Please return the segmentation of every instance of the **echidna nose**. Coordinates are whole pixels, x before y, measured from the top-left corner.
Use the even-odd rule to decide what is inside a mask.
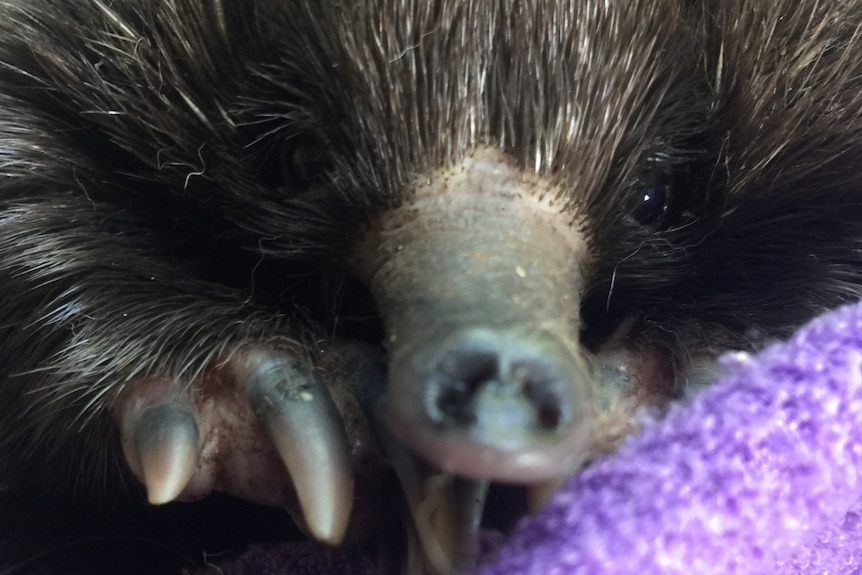
[[[469,338],[460,342],[443,357],[436,370],[429,374],[425,409],[430,421],[444,429],[459,430],[475,437],[493,438],[496,443],[509,441],[515,444],[524,439],[523,435],[553,434],[570,419],[569,407],[562,400],[566,383],[561,372],[549,357],[532,355],[503,341],[500,346],[492,347]],[[519,430],[513,437],[512,429]]]
[[[578,466],[587,450],[590,432],[590,377],[584,363],[556,339],[534,335],[526,336],[483,329],[473,329],[463,334],[428,366],[428,371],[405,374],[392,373],[394,378],[409,377],[419,392],[406,399],[396,392],[392,396],[393,421],[401,436],[427,459],[447,470],[463,475],[518,482],[540,480],[561,475]],[[390,382],[395,384],[395,390],[408,388]]]

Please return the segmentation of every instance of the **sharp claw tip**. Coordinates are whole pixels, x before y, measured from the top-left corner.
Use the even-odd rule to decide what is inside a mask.
[[[314,538],[318,541],[334,546],[340,544],[343,539],[345,530],[343,526],[338,528],[332,525],[318,525],[313,527],[309,524],[309,528]]]
[[[142,460],[143,479],[149,502],[154,505],[158,505],[168,503],[176,499],[182,492],[193,476],[196,468],[197,455],[195,451],[190,450],[180,457],[166,458],[166,460],[160,460],[153,458]]]
[[[346,532],[351,513],[353,494],[352,484],[348,486],[343,484],[335,488],[341,493],[332,496],[327,502],[314,498],[322,496],[320,492],[300,493],[300,501],[303,511],[305,523],[310,533],[316,540],[331,545],[338,545],[343,539]]]
[[[196,421],[187,406],[168,403],[152,407],[139,414],[133,428],[133,441],[148,499],[151,504],[158,505],[173,501],[180,495],[195,473],[199,456],[199,435]]]
[[[148,502],[152,505],[161,505],[169,503],[176,499],[182,489],[168,489],[157,487],[153,488],[147,488],[147,492]]]

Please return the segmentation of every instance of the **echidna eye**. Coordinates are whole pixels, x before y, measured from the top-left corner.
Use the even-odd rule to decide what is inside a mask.
[[[667,213],[672,194],[672,178],[666,175],[662,175],[656,177],[648,184],[642,188],[642,195],[641,200],[632,214],[633,219],[641,225],[657,227],[661,225]]]
[[[326,159],[322,145],[317,139],[307,134],[301,134],[286,138],[282,143],[279,152],[282,181],[283,185],[297,192],[301,192],[308,188],[321,177],[327,166]]]

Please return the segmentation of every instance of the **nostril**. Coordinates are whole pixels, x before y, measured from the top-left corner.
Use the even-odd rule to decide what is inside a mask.
[[[447,381],[445,385],[441,385],[437,396],[436,405],[438,411],[443,417],[454,418],[460,417],[464,419],[464,405],[468,400],[469,395],[467,386],[464,382],[455,380]]]
[[[492,352],[461,348],[457,348],[446,354],[440,364],[437,376],[430,386],[433,407],[432,418],[439,423],[445,422],[468,426],[475,422],[476,415],[471,405],[476,393],[497,378],[499,373],[497,355]]]
[[[487,350],[471,349],[471,346],[463,346],[452,350],[445,355],[439,366],[440,371],[454,380],[462,381],[469,390],[474,390],[496,376],[499,370],[497,353]]]
[[[537,422],[540,429],[546,431],[552,431],[560,427],[564,419],[562,410],[559,405],[547,400],[552,398],[543,398],[539,401],[534,399],[534,403],[537,404]]]
[[[563,412],[556,406],[543,406],[540,412],[541,424],[545,430],[550,430],[558,428],[563,419]]]
[[[557,392],[563,379],[553,367],[538,359],[525,363],[521,362],[513,365],[511,371],[511,380],[513,385],[517,387],[535,408],[536,417],[535,422],[538,429],[544,431],[555,431],[564,421],[564,413],[561,403],[561,394]]]

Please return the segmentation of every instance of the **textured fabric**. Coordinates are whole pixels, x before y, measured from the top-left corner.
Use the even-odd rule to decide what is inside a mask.
[[[862,304],[838,310],[809,324],[787,342],[770,348],[757,356],[737,354],[723,358],[726,376],[686,403],[676,405],[659,421],[646,421],[642,432],[628,439],[618,452],[571,479],[540,515],[523,520],[503,547],[478,570],[477,575],[632,574],[768,574],[841,575],[862,574],[862,485]],[[353,554],[340,559],[352,564],[330,569],[305,548],[304,570],[297,570],[295,547],[285,546],[244,564],[244,569],[224,572],[238,575],[279,573],[275,564],[282,565],[285,573],[365,573],[369,565]]]
[[[850,510],[859,506],[862,448],[862,306],[852,306],[815,321],[784,344],[772,347],[756,357],[739,354],[723,358],[728,375],[685,405],[676,405],[666,417],[649,425],[609,459],[592,466],[570,482],[541,515],[523,521],[495,563],[480,570],[480,574],[679,574],[859,573],[860,519]]]

